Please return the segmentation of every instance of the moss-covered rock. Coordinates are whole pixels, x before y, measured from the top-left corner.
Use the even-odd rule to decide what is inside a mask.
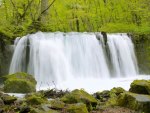
[[[110,92],[110,96],[112,96],[112,94],[118,95],[126,91],[122,88],[120,87],[115,87],[113,88],[112,88]]]
[[[58,111],[46,108],[49,110],[44,110],[43,108],[39,108],[35,107],[37,108],[31,107],[31,109],[30,113],[60,113],[60,111]]]
[[[88,111],[85,104],[81,103],[76,103],[78,104],[69,104],[66,109],[67,112],[70,113],[88,113]]]
[[[112,106],[116,106],[117,104],[117,102],[118,96],[124,92],[126,91],[122,88],[120,87],[115,87],[111,89],[109,93],[109,97],[110,96],[106,102],[105,101],[104,107]]]
[[[150,80],[135,80],[131,83],[129,91],[134,93],[141,94],[150,94]]]
[[[117,101],[119,106],[127,107],[131,109],[135,110],[141,113],[143,112],[146,113],[150,113],[150,95],[137,94],[129,92],[124,92],[126,93],[122,93],[118,98]]]
[[[101,92],[96,92],[94,95],[94,97],[102,102],[103,102],[107,101],[110,97],[110,91],[106,90],[105,90]]]
[[[72,92],[65,95],[61,98],[62,101],[66,103],[72,104],[73,103],[81,103],[79,102],[85,103],[89,111],[93,108],[95,108],[97,104],[97,101],[94,97],[83,90],[81,90],[75,89],[77,90],[73,90]]]
[[[54,99],[56,100],[51,100],[50,103],[50,107],[51,109],[60,110],[64,108],[65,107],[65,103],[59,100],[60,99]]]
[[[8,104],[7,105],[14,103],[15,100],[16,102],[17,98],[16,97],[7,95],[8,94],[5,94],[1,95],[1,97],[2,101],[3,99],[4,104]]]
[[[8,75],[3,78],[5,78],[4,85],[4,92],[11,93],[26,93],[35,92],[36,90],[36,82],[32,75],[27,74],[25,73],[20,72],[10,75]]]
[[[48,100],[46,98],[36,95],[33,94],[31,95],[26,96],[26,102],[31,105],[39,105],[43,103],[47,103]]]

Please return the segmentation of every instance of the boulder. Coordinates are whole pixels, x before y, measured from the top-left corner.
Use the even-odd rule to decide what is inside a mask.
[[[31,111],[29,113],[61,113],[61,111],[56,111],[56,110],[49,109],[46,105],[44,108],[42,107],[41,109],[40,107],[31,107]],[[27,113],[25,112],[25,113]],[[46,107],[46,108],[45,107]]]
[[[81,103],[76,103],[78,104],[69,104],[66,109],[67,113],[88,113],[88,111],[85,104]]]
[[[60,99],[63,101],[63,102],[71,104],[76,103],[81,103],[79,102],[86,104],[87,107],[89,111],[96,107],[97,103],[97,101],[94,97],[83,90],[81,90],[75,89],[77,90],[73,90],[72,92],[65,95]]]
[[[105,90],[101,92],[96,92],[94,95],[94,97],[102,102],[103,102],[107,101],[110,97],[110,91],[106,90]]]
[[[110,96],[112,96],[112,94],[115,94],[117,96],[126,91],[122,88],[120,87],[115,87],[113,88],[112,88],[110,92]]]
[[[109,93],[109,97],[106,102],[105,101],[104,107],[115,106],[117,105],[117,102],[118,96],[124,92],[126,91],[122,88],[120,87],[115,87],[111,89]]]
[[[19,72],[11,75],[8,75],[3,78],[5,78],[4,85],[4,92],[9,93],[28,93],[35,92],[36,90],[36,80],[32,77],[34,76],[25,73]]]
[[[26,102],[31,105],[39,105],[43,103],[47,103],[48,100],[46,98],[33,94],[31,95],[29,95],[24,98],[26,98]]]
[[[59,100],[60,99],[56,99],[54,100],[50,100],[50,108],[56,110],[61,110],[65,107],[65,103]]]
[[[3,99],[4,104],[10,105],[10,104],[14,103],[17,99],[17,98],[13,96],[9,96],[8,94],[4,94],[2,95],[1,96],[2,101]]]
[[[123,92],[125,93],[120,94],[117,100],[118,104],[118,106],[128,107],[129,108],[137,111],[141,113],[143,112],[146,113],[150,113],[150,95],[137,94],[129,92]]]
[[[135,80],[131,83],[129,91],[134,93],[141,94],[149,94],[150,96],[150,80]]]

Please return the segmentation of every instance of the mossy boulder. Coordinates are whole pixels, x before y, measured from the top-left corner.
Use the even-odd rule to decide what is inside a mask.
[[[31,105],[39,105],[43,103],[47,103],[49,101],[47,99],[39,95],[31,94],[32,95],[28,95],[24,98],[26,98],[26,102]]]
[[[112,88],[109,92],[109,90],[105,90],[101,92],[96,92],[94,95],[94,97],[101,101],[102,102],[104,102],[113,97],[117,97],[118,95],[126,91],[122,88],[120,87],[116,87]]]
[[[117,100],[118,104],[118,106],[128,107],[129,108],[137,111],[141,113],[143,112],[146,113],[150,113],[150,95],[137,94],[129,92],[123,92],[125,93],[120,94]]]
[[[149,94],[150,96],[150,80],[135,80],[131,83],[129,91],[134,93],[141,94]]]
[[[89,111],[96,107],[97,103],[97,101],[94,97],[83,90],[79,90],[77,89],[75,90],[74,90],[71,92],[63,96],[61,99],[63,102],[71,104],[76,103],[81,103],[79,102],[86,104],[87,107]]]
[[[88,111],[85,104],[81,103],[76,103],[78,104],[69,104],[66,109],[67,112],[70,113],[88,113]]]
[[[1,96],[2,101],[3,99],[4,104],[8,104],[7,105],[14,103],[17,99],[17,98],[13,96],[9,96],[8,94],[4,94],[2,95]]]
[[[47,110],[44,109],[46,108],[42,109],[44,108],[35,107],[31,107],[31,109],[29,113],[62,113],[60,111],[54,110],[47,108]],[[24,113],[26,113],[25,111]]]
[[[35,92],[36,90],[36,81],[33,76],[25,73],[19,72],[17,73],[5,76],[4,79],[5,77],[4,86],[4,92],[11,93],[28,93]]]
[[[101,92],[96,92],[94,95],[94,97],[102,102],[103,102],[107,101],[110,97],[110,91],[109,90],[105,90]]]
[[[64,108],[65,107],[65,103],[58,99],[54,99],[56,100],[50,100],[50,107],[51,109],[60,110]]]
[[[107,98],[107,99],[103,105],[103,107],[116,106],[117,104],[117,102],[118,96],[124,92],[126,91],[122,88],[120,87],[115,87],[111,89],[109,93],[109,98]]]
[[[120,87],[115,87],[111,89],[110,92],[110,96],[114,95],[112,94],[118,95],[126,91],[122,88]]]

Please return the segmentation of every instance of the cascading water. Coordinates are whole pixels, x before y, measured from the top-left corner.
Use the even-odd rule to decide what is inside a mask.
[[[56,84],[68,80],[74,80],[75,78],[82,79],[88,78],[92,81],[92,78],[109,78],[114,76],[119,77],[124,77],[137,75],[138,71],[136,59],[134,52],[134,47],[130,38],[125,34],[108,34],[106,45],[103,36],[99,33],[78,33],[74,32],[70,33],[63,33],[59,32],[51,33],[46,33],[38,32],[38,33],[25,36],[19,39],[17,38],[15,42],[16,45],[14,54],[12,60],[9,73],[22,72],[26,72],[34,76],[38,83],[38,85],[43,84],[48,84],[50,85],[53,80]],[[97,35],[101,39],[97,41]]]

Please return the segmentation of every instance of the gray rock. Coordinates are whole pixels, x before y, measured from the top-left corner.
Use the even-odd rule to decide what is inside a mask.
[[[150,113],[150,95],[137,94],[128,92],[127,92],[120,94],[120,96],[118,98],[118,105],[120,106],[127,107],[134,110],[138,111],[142,113],[142,112],[146,113]]]

